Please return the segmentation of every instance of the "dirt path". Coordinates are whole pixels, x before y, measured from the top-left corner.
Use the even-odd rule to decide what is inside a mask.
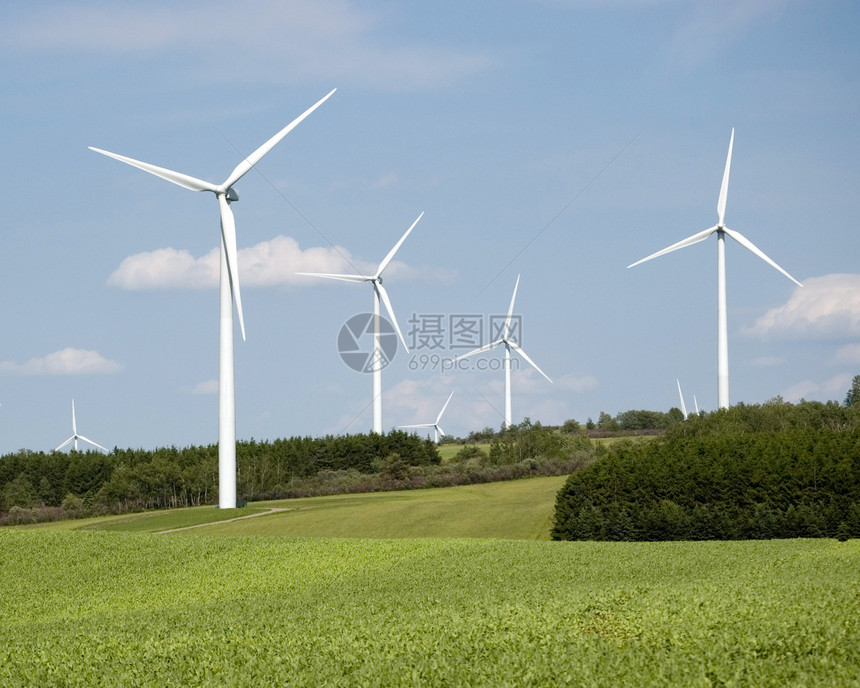
[[[268,515],[275,513],[294,510],[293,508],[279,507],[273,507],[268,510],[252,514],[230,518],[222,520],[197,524],[193,525],[163,530],[154,532],[154,534],[165,534],[214,525],[218,525],[226,523]]]

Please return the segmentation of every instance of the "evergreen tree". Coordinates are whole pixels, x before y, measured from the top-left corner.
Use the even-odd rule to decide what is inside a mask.
[[[860,406],[860,375],[856,375],[853,379],[852,384],[846,396],[844,404],[847,407]]]

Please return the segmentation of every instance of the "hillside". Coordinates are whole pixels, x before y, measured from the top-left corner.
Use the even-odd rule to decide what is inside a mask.
[[[551,476],[504,482],[422,490],[413,490],[308,498],[254,503],[235,512],[221,512],[210,506],[41,524],[41,529],[96,529],[139,532],[158,532],[191,526],[185,533],[205,535],[273,535],[376,538],[457,537],[548,540],[557,493],[564,483],[566,476]],[[256,516],[202,526],[207,522],[252,515]]]

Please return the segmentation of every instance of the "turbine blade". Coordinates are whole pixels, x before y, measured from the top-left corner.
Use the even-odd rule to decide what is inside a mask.
[[[500,339],[464,354],[455,357],[455,361],[477,354],[485,352],[490,350],[501,344],[506,340]]]
[[[688,416],[679,380],[676,378],[677,385],[680,398],[681,410],[685,420]]]
[[[69,438],[64,442],[56,448],[55,447],[54,451],[58,451],[67,445],[74,440],[78,436],[74,435],[73,436]]]
[[[221,216],[222,240],[224,245],[231,289],[236,306],[243,342],[245,338],[245,330],[238,272],[237,242],[234,216],[224,193],[218,194],[218,198]]]
[[[380,282],[374,281],[373,283],[379,294],[391,319],[393,325],[402,342],[406,352],[409,352],[408,346],[403,336],[398,324],[387,292]]]
[[[699,410],[695,394],[694,397],[694,404],[696,415],[699,415]]]
[[[452,391],[446,401],[437,417],[436,422],[436,426],[439,423],[452,397],[454,392]]]
[[[503,338],[507,338],[509,336],[510,324],[514,308],[514,304],[520,279],[520,275],[518,275],[506,319],[504,325]]]
[[[550,382],[552,383],[552,381],[528,356],[521,347],[518,346],[515,342],[511,341],[507,341],[507,344],[513,349],[521,356],[544,377]]]
[[[76,426],[76,420],[75,407],[74,400],[72,400],[72,419],[73,431],[73,435],[77,435]]]
[[[434,427],[434,424],[411,424],[409,425],[399,425],[396,427],[405,428],[417,428]]]
[[[448,436],[446,434],[442,429],[442,428],[438,426],[438,423],[435,427],[435,428],[439,433],[442,437]]]
[[[374,278],[358,275],[339,274],[317,273],[297,272],[296,275],[316,277],[332,279],[351,282],[362,282],[371,280]]]
[[[78,434],[78,439],[82,440],[90,444],[99,448],[108,453],[110,453],[108,449],[89,439],[83,436],[79,435]]]
[[[273,136],[238,165],[223,184],[223,189],[228,189],[250,170],[255,165],[294,128],[330,97],[337,89],[333,90],[285,127]]]
[[[423,216],[424,212],[422,211],[418,217],[400,239],[386,256],[380,264],[376,273],[375,278],[379,277],[391,261],[398,250],[407,237]]]
[[[630,268],[673,251],[695,244],[706,239],[719,228],[714,226],[680,241],[668,247],[646,257],[627,266]]]
[[[732,128],[726,163],[717,207],[718,213],[718,226],[723,226],[725,214],[731,162],[733,144],[734,128]]]
[[[798,285],[802,287],[803,285],[777,264],[759,249],[748,239],[738,232],[724,227],[723,231],[736,241],[760,258],[769,264]]]
[[[124,156],[93,147],[89,147],[91,150],[138,168],[185,188],[197,191],[211,191],[217,193],[218,189],[217,185],[198,179],[194,177],[143,162]]]

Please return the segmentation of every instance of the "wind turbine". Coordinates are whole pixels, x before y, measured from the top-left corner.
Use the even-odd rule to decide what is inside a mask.
[[[380,315],[380,300],[383,302],[393,325],[408,353],[408,347],[397,322],[388,294],[382,284],[382,274],[404,241],[423,216],[422,212],[382,261],[373,276],[361,275],[317,273],[296,273],[300,275],[332,279],[351,282],[370,282],[373,287],[373,349],[371,362],[373,381],[373,432],[379,434],[383,433],[382,414],[382,397],[381,374],[383,363],[381,340]]]
[[[680,400],[681,410],[685,421],[688,417],[688,414],[683,396],[679,379],[676,378]]]
[[[60,450],[71,442],[73,442],[73,450],[77,452],[78,450],[78,441],[79,439],[100,449],[108,453],[110,453],[108,449],[83,436],[78,434],[76,426],[75,407],[73,399],[72,402],[72,421],[73,435],[55,449],[53,451],[58,451]]]
[[[438,445],[440,435],[444,437],[446,435],[439,424],[448,404],[452,397],[454,392],[452,391],[438,415],[434,423],[424,424],[400,425],[401,428],[434,428],[434,442]]]
[[[238,274],[237,245],[235,222],[230,203],[238,201],[239,195],[233,186],[291,131],[334,93],[336,88],[272,137],[250,155],[241,161],[223,183],[215,184],[147,163],[96,148],[90,147],[94,151],[141,169],[175,184],[194,191],[209,191],[215,194],[219,207],[221,223],[220,258],[220,301],[219,426],[219,508],[236,508],[236,466],[235,399],[233,340],[233,300],[235,299],[242,339],[246,340]]]
[[[505,349],[505,427],[512,427],[511,396],[511,349],[517,353],[551,383],[552,381],[528,356],[518,344],[511,338],[510,327],[520,276],[518,275],[506,319],[504,324],[501,338],[489,344],[457,357],[454,361],[490,350],[500,345],[504,345]]]
[[[726,294],[725,255],[725,236],[727,235],[744,247],[779,271],[799,286],[804,286],[767,256],[742,234],[726,227],[724,221],[734,134],[734,129],[732,129],[725,168],[717,206],[718,218],[717,225],[697,233],[662,250],[648,256],[628,266],[630,268],[657,257],[704,240],[716,232],[718,242],[718,408],[728,408],[729,404],[728,348]]]

